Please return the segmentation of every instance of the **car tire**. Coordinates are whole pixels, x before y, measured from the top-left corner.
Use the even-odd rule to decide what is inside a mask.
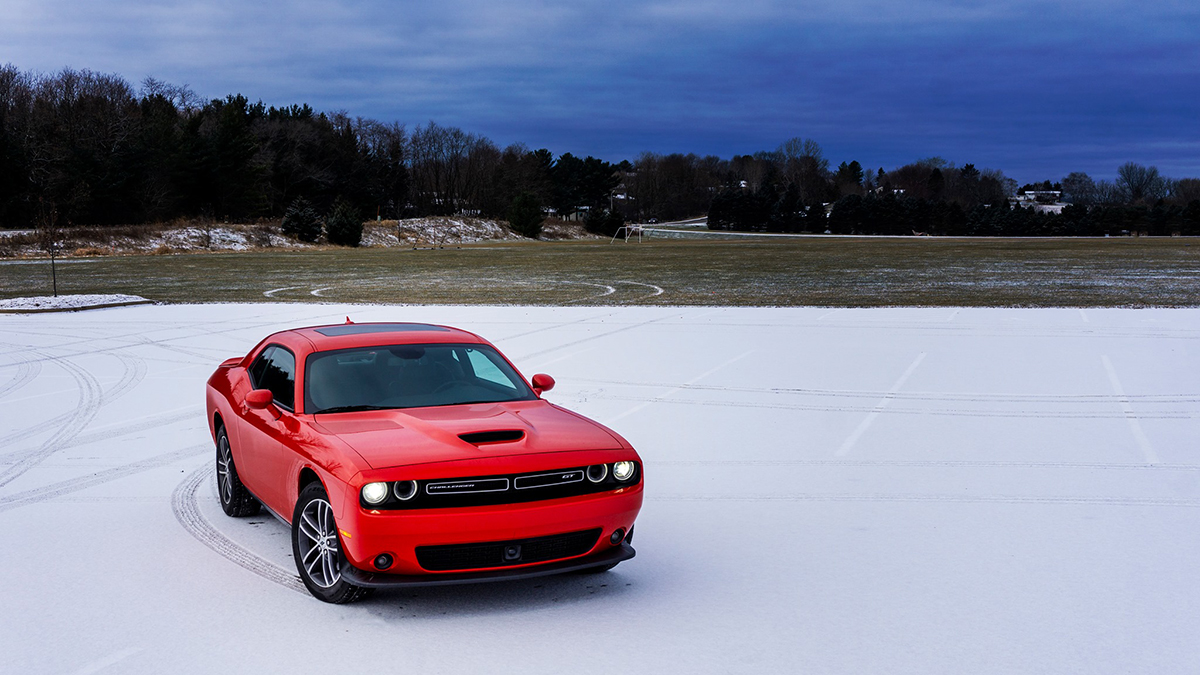
[[[225,427],[221,426],[217,429],[216,448],[216,472],[219,501],[226,515],[232,517],[244,517],[256,515],[260,509],[260,504],[250,493],[241,482],[234,462],[231,447]]]
[[[325,490],[320,483],[311,483],[302,489],[294,509],[292,520],[292,547],[299,577],[313,596],[322,601],[334,604],[344,604],[356,601],[369,594],[369,589],[352,585],[341,574],[341,568],[345,561],[331,503]]]

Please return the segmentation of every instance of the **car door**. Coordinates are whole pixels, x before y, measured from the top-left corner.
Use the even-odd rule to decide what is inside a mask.
[[[291,468],[295,460],[292,434],[298,427],[293,416],[295,405],[295,357],[291,351],[279,345],[270,345],[264,349],[251,365],[248,372],[252,388],[271,390],[274,400],[273,405],[261,410],[252,409],[243,404],[240,412],[243,423],[240,438],[242,446],[239,474],[244,484],[269,507],[285,517],[290,517],[291,506],[287,501],[287,489]]]

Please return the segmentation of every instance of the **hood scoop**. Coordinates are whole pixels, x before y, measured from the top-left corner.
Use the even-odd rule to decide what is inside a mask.
[[[521,430],[497,430],[493,431],[484,431],[459,434],[459,438],[468,443],[475,445],[518,441],[525,437],[525,432]]]

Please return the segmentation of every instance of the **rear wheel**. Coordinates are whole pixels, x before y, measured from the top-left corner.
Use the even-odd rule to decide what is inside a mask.
[[[336,604],[349,603],[366,596],[370,590],[352,585],[341,574],[341,567],[345,559],[340,547],[340,540],[331,504],[324,488],[318,483],[311,483],[302,490],[294,510],[292,522],[293,556],[296,562],[299,576],[312,595],[323,601]]]
[[[253,516],[259,512],[261,504],[249,493],[240,480],[233,458],[231,448],[226,430],[222,425],[217,431],[216,452],[216,469],[219,498],[223,510],[229,517],[240,517]]]

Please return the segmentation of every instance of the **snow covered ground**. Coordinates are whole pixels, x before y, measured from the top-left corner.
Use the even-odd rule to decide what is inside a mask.
[[[1200,310],[1113,310],[392,307],[260,304],[126,307],[84,313],[0,316],[0,567],[8,578],[0,595],[0,671],[7,673],[311,672],[654,673],[1186,673],[1200,664],[1200,456]],[[635,534],[638,557],[604,576],[570,576],[492,585],[384,593],[352,606],[327,606],[297,590],[284,527],[269,517],[232,520],[222,516],[211,485],[211,446],[202,415],[202,383],[220,359],[242,354],[270,330],[343,319],[414,320],[455,324],[488,336],[528,375],[549,371],[560,383],[547,397],[608,423],[635,443],[646,462],[647,500]]]

